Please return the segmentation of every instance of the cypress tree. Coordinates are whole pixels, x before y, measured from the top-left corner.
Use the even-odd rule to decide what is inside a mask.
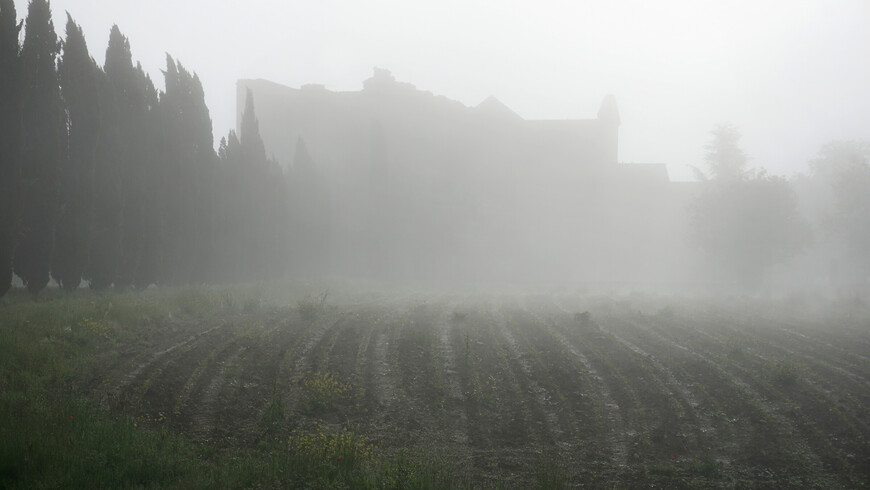
[[[165,281],[171,284],[189,284],[194,269],[189,252],[191,248],[190,243],[194,235],[190,228],[195,218],[193,214],[195,206],[193,193],[195,174],[193,148],[190,144],[190,133],[185,120],[189,117],[188,99],[190,87],[188,82],[190,77],[182,65],[167,54],[167,67],[164,72],[165,84],[165,91],[160,100],[161,125],[163,130],[165,157],[162,180],[166,190],[166,207],[164,211],[166,232],[164,250],[163,274]]]
[[[141,254],[134,273],[133,282],[136,288],[143,289],[159,281],[159,271],[162,237],[162,209],[161,200],[162,192],[159,179],[159,157],[160,140],[158,139],[160,119],[158,107],[158,93],[150,77],[143,78],[139,79],[144,81],[144,111],[136,135],[137,153],[140,157],[138,172],[141,204],[140,229],[138,236],[141,241]],[[140,66],[137,70],[142,71]]]
[[[240,126],[240,133],[239,137],[241,146],[242,153],[241,158],[247,165],[262,169],[266,167],[266,153],[264,143],[260,135],[259,128],[252,91],[247,88],[246,95],[246,101]]]
[[[141,255],[141,241],[142,201],[140,180],[143,155],[138,152],[139,148],[136,144],[139,128],[144,126],[145,114],[146,78],[141,68],[134,67],[129,40],[115,24],[112,29],[106,56],[105,68],[111,100],[115,106],[113,124],[117,143],[111,150],[111,172],[115,173],[116,196],[118,208],[116,227],[112,235],[112,243],[117,249],[109,272],[112,283],[117,287],[131,286]]]
[[[20,187],[21,157],[21,72],[19,34],[22,25],[18,20],[13,0],[0,0],[0,136],[0,194],[0,297],[4,296],[11,286],[13,271],[13,254],[18,227],[18,199]]]
[[[192,149],[194,180],[193,196],[194,208],[192,215],[194,220],[190,225],[195,237],[187,244],[192,248],[187,253],[192,257],[194,266],[191,277],[198,282],[208,282],[212,277],[211,269],[213,258],[215,219],[214,215],[216,195],[214,191],[216,166],[216,155],[214,151],[213,127],[201,82],[197,74],[193,73],[193,78],[189,78],[190,94],[188,100],[190,119],[187,123],[189,127]]]
[[[68,14],[66,29],[66,40],[63,44],[63,56],[59,64],[59,73],[63,97],[66,104],[69,136],[69,146],[67,163],[61,174],[60,193],[61,213],[55,232],[55,248],[51,274],[66,291],[73,291],[78,287],[87,266],[92,228],[94,178],[94,164],[100,127],[100,116],[97,84],[100,74],[99,66],[90,55],[81,29]]]
[[[149,113],[152,109],[153,84],[139,63],[134,68],[132,64],[123,66],[124,76],[118,85],[113,82],[116,92],[116,99],[122,109],[119,115],[123,145],[120,155],[122,210],[121,235],[121,250],[119,268],[115,283],[119,287],[126,287],[134,284],[138,278],[141,286],[145,286],[140,271],[147,252],[145,243],[148,239],[149,207],[149,195],[151,175],[151,147],[148,143]]]
[[[238,280],[243,277],[244,265],[240,260],[245,257],[247,240],[245,232],[247,224],[245,218],[246,203],[250,198],[244,185],[246,180],[240,160],[241,146],[235,131],[231,130],[226,138],[222,139],[219,151],[220,166],[219,183],[219,218],[218,225],[219,233],[217,238],[218,254],[215,261],[218,265],[220,278],[226,281]]]
[[[21,239],[16,248],[14,259],[14,270],[24,282],[29,292],[35,297],[48,283],[53,241],[53,231],[57,216],[57,196],[58,178],[66,153],[66,140],[65,113],[61,97],[56,66],[59,44],[51,18],[50,6],[48,0],[31,0],[26,21],[26,32],[21,54],[24,64],[24,78],[27,82],[27,89],[24,94],[22,114],[23,145],[22,170],[22,226]]]
[[[313,160],[308,152],[303,138],[298,136],[293,166],[288,173],[287,193],[289,202],[288,211],[289,227],[294,232],[292,236],[286,236],[282,239],[290,244],[288,257],[291,262],[292,272],[297,275],[308,277],[324,273],[328,266],[329,248],[329,233],[330,221],[328,213],[328,196],[326,187]]]
[[[128,40],[123,35],[116,24],[111,28],[104,67],[104,75],[100,77],[98,85],[101,114],[101,123],[97,148],[94,175],[95,188],[94,197],[93,232],[90,261],[87,275],[92,289],[101,290],[111,286],[116,280],[120,271],[121,253],[121,230],[123,203],[122,177],[123,173],[122,161],[124,144],[122,126],[122,107],[116,93],[123,87],[117,88],[109,73],[114,73],[115,81],[123,77],[123,65],[132,64]]]
[[[267,191],[269,162],[266,157],[265,147],[259,132],[259,128],[252,91],[248,89],[246,93],[246,102],[240,126],[240,159],[244,169],[242,186],[249,197],[244,204],[244,235],[247,239],[244,249],[244,256],[238,258],[244,265],[244,278],[262,280],[266,274],[266,259],[268,243],[267,232],[268,220],[267,216],[269,195]]]
[[[177,100],[180,93],[178,71],[174,60],[167,54],[167,65],[164,74],[165,91],[160,94],[158,105],[160,120],[160,148],[162,149],[160,157],[159,182],[164,192],[161,211],[163,230],[161,252],[160,282],[166,284],[179,284],[179,272],[176,266],[180,261],[179,252],[181,236],[183,229],[182,209],[183,203],[182,192],[185,187],[183,169],[178,163],[181,150],[178,126],[179,111]]]

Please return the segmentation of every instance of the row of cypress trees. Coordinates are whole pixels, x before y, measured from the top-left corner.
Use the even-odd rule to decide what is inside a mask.
[[[57,39],[48,0],[31,0],[25,22],[18,22],[13,0],[0,0],[0,297],[10,289],[14,272],[35,297],[53,277],[64,290],[75,290],[85,278],[93,289],[143,287],[153,284],[180,284],[260,279],[282,274],[280,255],[287,242],[287,197],[282,170],[275,161],[267,158],[249,93],[239,136],[231,131],[215,153],[211,119],[199,78],[168,55],[162,92],[138,64],[134,65],[129,42],[116,25],[112,28],[104,64],[101,68],[91,56],[81,29],[68,14],[65,40]]]

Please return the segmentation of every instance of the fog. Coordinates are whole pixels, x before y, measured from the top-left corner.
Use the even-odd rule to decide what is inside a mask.
[[[74,290],[83,278],[96,288],[323,277],[445,284],[561,284],[687,292],[702,289],[763,293],[811,289],[834,293],[866,289],[870,273],[868,220],[870,99],[864,93],[870,81],[864,50],[870,45],[866,4],[805,2],[784,9],[772,4],[701,5],[685,2],[662,7],[628,1],[580,7],[439,3],[430,5],[325,3],[304,7],[264,1],[244,4],[152,2],[147,11],[127,1],[74,5],[59,0],[51,3],[62,51],[37,55],[38,43],[22,44],[21,59],[42,60],[57,55],[57,77],[22,63],[22,118],[3,121],[22,133],[21,166],[3,167],[20,198],[3,217],[3,257],[36,295],[50,277]],[[67,9],[87,40],[77,40],[72,20],[64,33],[58,13]],[[19,18],[29,11],[23,2],[16,2]],[[17,95],[7,89],[4,104]]]
[[[473,107],[492,94],[525,119],[593,118],[603,95],[615,93],[622,111],[620,161],[665,163],[673,180],[693,180],[691,168],[702,162],[709,131],[718,123],[729,122],[740,128],[753,165],[784,175],[806,170],[806,164],[822,144],[834,139],[864,138],[870,123],[870,102],[865,93],[870,81],[870,66],[863,62],[870,44],[870,7],[863,1],[739,2],[668,2],[664,4],[639,1],[593,2],[407,2],[379,0],[365,3],[341,1],[291,3],[274,0],[235,2],[156,0],[143,7],[129,0],[107,1],[52,0],[58,30],[66,10],[81,24],[95,57],[101,63],[111,25],[116,23],[131,40],[134,59],[141,60],[146,72],[158,77],[166,51],[200,74],[217,136],[236,126],[235,87],[238,79],[264,79],[293,87],[316,83],[337,91],[359,90],[374,66],[390,69],[398,79]],[[26,0],[14,0],[19,14],[26,12]]]
[[[265,81],[242,81],[239,85],[239,106],[244,108],[247,91],[253,95],[265,144],[278,160],[290,162],[290,195],[300,199],[290,209],[308,229],[297,238],[298,270],[317,263],[321,273],[405,280],[424,278],[449,282],[473,281],[536,282],[657,283],[686,281],[685,211],[690,193],[683,185],[670,183],[664,165],[618,164],[619,110],[614,96],[605,97],[593,117],[574,120],[525,120],[492,96],[474,108],[418,89],[377,68],[359,92],[332,92],[314,84],[296,90]],[[304,196],[314,178],[327,193]],[[307,245],[314,236],[321,237],[321,247]]]

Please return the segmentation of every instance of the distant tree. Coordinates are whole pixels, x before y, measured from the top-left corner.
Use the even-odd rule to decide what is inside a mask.
[[[53,233],[58,214],[57,185],[60,171],[66,156],[66,118],[56,68],[56,61],[59,50],[59,44],[51,18],[51,11],[47,0],[31,0],[26,21],[26,31],[21,54],[24,64],[24,78],[27,82],[27,89],[24,93],[22,119],[23,124],[22,193],[22,228],[21,239],[16,248],[14,260],[15,272],[21,277],[30,293],[35,296],[48,284],[53,241]]]
[[[867,278],[870,273],[870,141],[834,141],[825,145],[810,163],[814,179],[818,182],[819,192],[824,194],[823,204],[825,216],[824,227],[830,233],[844,240],[848,250],[846,259],[855,271],[852,275],[860,280]]]
[[[716,126],[712,132],[713,138],[706,148],[706,163],[708,171],[713,179],[725,181],[736,181],[743,177],[746,170],[747,157],[743,150],[739,147],[740,133],[736,128],[727,124]]]
[[[242,277],[249,280],[263,280],[266,272],[265,255],[268,241],[264,233],[267,226],[267,197],[262,191],[267,175],[268,162],[266,157],[265,146],[259,132],[259,127],[252,90],[248,89],[246,93],[246,101],[240,125],[239,144],[239,159],[243,169],[241,174],[245,180],[240,183],[247,198],[243,203],[244,208],[242,212],[244,219],[243,232],[247,242],[244,247],[244,255],[239,258],[243,265]]]
[[[329,212],[329,198],[327,186],[308,150],[304,139],[300,136],[297,140],[293,166],[289,169],[287,177],[288,183],[287,189],[289,204],[289,227],[293,233],[285,238],[290,248],[288,253],[293,274],[309,277],[324,273],[327,269],[330,249],[329,235],[331,224]]]
[[[852,169],[866,165],[870,162],[870,141],[864,140],[838,141],[830,142],[824,145],[810,162],[810,166],[813,176],[822,180],[827,184],[833,184],[842,177],[844,173]]]
[[[19,220],[19,199],[21,168],[21,106],[22,72],[21,68],[19,34],[22,24],[18,22],[15,6],[13,0],[0,0],[0,297],[4,296],[11,286],[13,271],[13,256]]]
[[[68,119],[69,145],[67,163],[61,173],[60,188],[60,202],[61,212],[55,231],[54,257],[52,263],[52,275],[65,290],[72,291],[78,287],[87,267],[91,243],[92,228],[94,183],[93,179],[100,125],[100,109],[98,81],[102,74],[100,68],[90,55],[81,29],[68,14],[66,29],[66,40],[63,44],[63,56],[59,64],[60,81]]]
[[[724,129],[720,127],[713,131],[713,141],[709,147],[707,165],[712,175],[711,179],[703,183],[704,189],[691,206],[690,223],[694,241],[705,254],[707,259],[718,266],[720,278],[750,290],[763,282],[766,270],[773,264],[785,261],[805,246],[810,238],[810,227],[798,210],[797,198],[789,182],[783,178],[769,175],[763,171],[751,172],[744,169],[746,157],[738,145],[739,135],[733,128]]]
[[[265,146],[259,131],[259,123],[257,118],[252,90],[247,89],[245,107],[243,111],[240,127],[239,139],[241,146],[241,158],[248,166],[259,166],[264,169],[266,163],[266,155]]]
[[[231,130],[226,138],[222,138],[219,149],[219,177],[216,190],[218,194],[217,225],[215,267],[220,280],[227,281],[239,280],[244,277],[245,265],[241,260],[246,256],[249,239],[245,234],[251,223],[246,222],[245,215],[251,198],[246,187],[248,181],[241,159],[241,144],[235,132]]]
[[[237,154],[237,163],[241,168],[239,172],[238,191],[242,196],[240,213],[243,220],[239,228],[245,241],[242,254],[237,259],[241,264],[241,276],[235,279],[261,280],[283,274],[287,254],[285,249],[287,236],[286,227],[289,219],[285,177],[281,168],[275,160],[267,158],[264,144],[259,132],[259,126],[252,92],[248,89],[240,126],[240,136],[237,152],[230,151],[230,154]],[[233,145],[229,145],[227,149],[231,150]]]

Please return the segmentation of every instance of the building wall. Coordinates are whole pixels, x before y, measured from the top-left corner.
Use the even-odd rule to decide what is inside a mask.
[[[685,192],[674,192],[664,165],[618,165],[618,116],[605,100],[598,118],[582,120],[526,121],[492,98],[475,108],[418,90],[382,72],[364,83],[364,89],[357,92],[332,92],[316,86],[295,89],[260,80],[239,81],[239,101],[243,105],[247,88],[252,90],[265,146],[286,167],[292,169],[297,142],[301,136],[329,192],[331,274],[457,280],[636,282],[685,282]]]

